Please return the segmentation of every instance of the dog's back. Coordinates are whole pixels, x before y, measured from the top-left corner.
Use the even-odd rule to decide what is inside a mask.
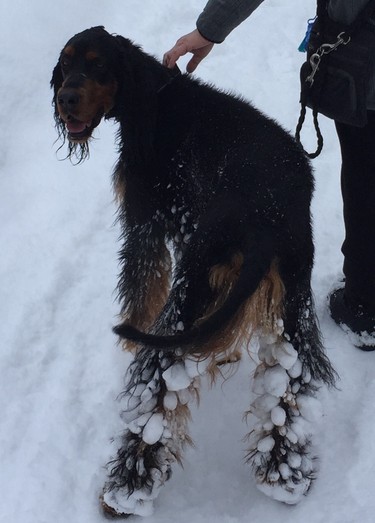
[[[208,273],[216,265],[228,265],[233,256],[239,253],[243,256],[243,271],[234,293],[232,281],[232,292],[224,307],[190,330],[167,335],[143,334],[129,323],[116,327],[115,332],[125,338],[166,349],[189,344],[192,350],[199,351],[199,344],[223,328],[238,310],[241,304],[251,296],[269,270],[273,261],[278,260],[278,265],[286,269],[290,262],[282,263],[293,254],[293,266],[311,270],[313,250],[311,239],[310,204],[313,188],[313,179],[309,162],[291,136],[272,120],[240,98],[220,91],[182,74],[173,79],[159,94],[154,132],[156,163],[145,176],[150,176],[155,189],[150,216],[164,228],[166,236],[173,244],[179,256],[195,243],[200,243]],[[138,205],[144,210],[148,203],[127,192],[126,197],[130,206]],[[191,272],[198,260],[191,259]],[[197,300],[205,301],[197,289]],[[252,279],[246,272],[253,266]],[[186,264],[189,256],[185,252]]]

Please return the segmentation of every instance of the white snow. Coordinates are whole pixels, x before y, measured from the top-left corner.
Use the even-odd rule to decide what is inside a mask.
[[[293,505],[297,502],[299,502],[302,496],[307,493],[307,492],[310,487],[310,481],[307,480],[296,486],[291,479],[291,488],[289,492],[277,485],[261,484],[257,485],[259,490],[268,496],[272,498],[288,505]],[[302,513],[303,521],[307,522],[311,521],[311,514],[306,514]],[[286,473],[286,470],[283,471]]]
[[[295,378],[299,378],[297,377],[301,376],[302,370],[302,364],[300,360],[298,358],[293,365],[293,366],[288,369],[288,373],[290,377]]]
[[[163,374],[163,379],[165,380],[167,387],[169,391],[180,391],[188,388],[192,380],[188,375],[186,371],[183,363],[177,363],[167,369]]]
[[[119,492],[106,492],[103,496],[103,501],[109,506],[116,510],[120,514],[127,514],[127,512],[135,515],[144,517],[152,515],[153,511],[153,498],[149,499],[138,499],[140,493],[136,492],[129,496],[123,494]],[[147,498],[148,496],[145,492],[144,495]]]
[[[298,408],[302,416],[307,420],[315,423],[319,421],[323,414],[321,402],[316,398],[303,395],[299,395],[297,401]]]
[[[297,351],[293,347],[291,343],[285,342],[276,346],[277,348],[275,351],[275,357],[280,364],[283,368],[288,370],[292,368],[296,363],[298,355]]]
[[[273,408],[274,408],[279,404],[280,398],[268,393],[254,399],[256,400],[251,404],[251,412],[257,417],[261,419],[266,415],[271,412]]]
[[[273,448],[275,444],[275,441],[273,437],[271,436],[266,436],[265,438],[261,439],[258,443],[257,447],[260,452],[270,452]]]
[[[143,431],[142,436],[143,441],[149,445],[152,445],[159,441],[163,433],[164,428],[163,425],[163,414],[153,414],[145,426]]]
[[[282,397],[286,391],[289,383],[289,377],[285,369],[283,369],[280,365],[276,365],[276,366],[269,368],[265,371],[264,378],[264,384],[266,392],[274,396]]]
[[[274,425],[278,426],[282,427],[281,426],[285,425],[286,415],[286,414],[285,410],[281,407],[277,406],[278,407],[273,408],[271,412],[271,419]]]
[[[106,478],[103,466],[113,452],[110,439],[123,431],[117,398],[122,386],[124,373],[132,358],[120,350],[111,331],[119,309],[114,301],[117,272],[118,233],[109,173],[117,157],[114,136],[117,126],[110,122],[102,123],[91,145],[91,158],[82,165],[73,166],[58,149],[52,115],[49,81],[60,50],[73,33],[94,25],[104,25],[109,31],[127,36],[143,46],[146,51],[160,57],[178,37],[192,29],[205,0],[178,2],[174,0],[80,1],[67,0],[60,4],[45,0],[4,4],[0,21],[1,47],[0,122],[0,229],[2,250],[0,260],[1,289],[0,412],[0,519],[1,523],[102,523],[98,498]],[[244,523],[250,521],[287,521],[291,523],[373,523],[375,508],[374,485],[375,436],[374,407],[375,383],[375,354],[357,351],[346,334],[331,321],[326,309],[326,295],[341,275],[343,229],[339,174],[340,164],[339,147],[332,122],[320,118],[325,144],[322,156],[315,161],[316,191],[313,207],[316,253],[313,287],[326,349],[341,378],[337,389],[320,392],[325,416],[319,424],[320,433],[316,451],[320,458],[318,476],[306,498],[292,508],[263,497],[244,458],[246,446],[242,437],[253,428],[256,420],[252,415],[243,424],[242,416],[254,399],[249,381],[255,365],[244,356],[238,371],[226,381],[219,380],[211,392],[204,383],[199,408],[194,408],[191,433],[197,447],[186,451],[183,471],[176,465],[171,479],[161,491],[151,523]],[[296,50],[305,33],[305,21],[314,14],[316,0],[265,0],[258,10],[201,64],[196,75],[221,87],[240,93],[293,132],[298,116],[298,73],[303,56]],[[309,119],[302,137],[309,150],[315,146],[315,136]],[[301,415],[292,427],[295,441],[306,436]],[[144,516],[150,513],[151,501],[130,500]],[[282,501],[293,502],[283,491],[271,486]],[[301,493],[309,485],[300,485]]]
[[[178,404],[178,397],[175,392],[171,392],[169,391],[165,394],[163,402],[165,409],[173,411],[174,410],[175,410]]]

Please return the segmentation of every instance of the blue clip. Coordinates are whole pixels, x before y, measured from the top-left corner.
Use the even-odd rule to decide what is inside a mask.
[[[304,38],[298,48],[298,51],[302,52],[306,52],[312,29],[312,27],[317,17],[315,17],[310,19],[309,19],[307,23],[308,23],[306,33]]]

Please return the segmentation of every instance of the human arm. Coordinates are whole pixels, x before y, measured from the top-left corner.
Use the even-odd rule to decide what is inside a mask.
[[[241,23],[261,4],[263,0],[209,0],[197,21],[197,29],[188,34],[183,36],[176,42],[175,46],[164,55],[164,64],[168,67],[173,68],[179,58],[189,52],[193,55],[186,68],[188,72],[193,72],[201,61],[206,57],[213,47],[215,43],[219,43],[223,42],[230,32]]]

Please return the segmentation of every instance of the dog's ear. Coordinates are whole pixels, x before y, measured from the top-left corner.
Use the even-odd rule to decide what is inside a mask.
[[[136,93],[143,93],[145,100],[155,99],[161,86],[167,83],[169,79],[169,72],[153,57],[144,52],[141,47],[135,44],[131,41],[117,34],[115,38],[120,50],[120,60],[123,64],[121,69],[126,75],[128,80],[130,75],[132,81],[136,84]]]
[[[51,88],[54,90],[54,95],[56,95],[58,90],[61,86],[63,82],[63,78],[60,63],[59,61],[54,68],[52,76],[50,83]]]
[[[118,63],[116,71],[119,88],[116,94],[115,117],[126,122],[126,126],[122,126],[132,131],[123,140],[128,150],[127,154],[133,163],[139,166],[148,164],[153,162],[154,155],[153,144],[157,112],[157,90],[153,84],[155,69],[154,61],[143,52],[141,48],[122,36],[114,36],[118,51]]]
[[[158,110],[158,96],[160,89],[169,81],[169,73],[155,58],[144,52],[141,48],[122,36],[116,35],[114,39],[118,54],[115,68],[119,87],[116,96],[116,101],[112,116],[125,122],[123,128],[132,129],[123,141],[126,145],[128,158],[132,156],[134,164],[150,167],[154,161],[154,148],[155,132]]]
[[[54,68],[52,75],[51,82],[50,80],[50,85],[54,92],[52,102],[54,109],[55,118],[57,119],[58,118],[58,114],[56,100],[57,93],[61,86],[63,82],[63,78],[60,63],[59,61]]]

